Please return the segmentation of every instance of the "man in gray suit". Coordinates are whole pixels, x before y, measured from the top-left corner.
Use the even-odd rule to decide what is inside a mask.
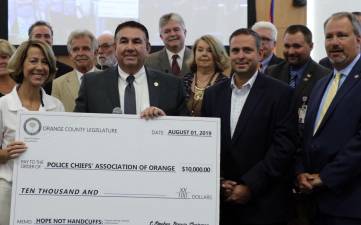
[[[185,104],[185,94],[182,81],[179,78],[165,74],[159,71],[153,70],[144,66],[144,62],[150,48],[148,31],[145,26],[135,21],[128,21],[117,26],[115,33],[116,53],[118,66],[112,67],[106,70],[99,72],[90,73],[84,76],[79,92],[79,96],[76,101],[75,112],[110,113],[141,114],[141,117],[148,118],[165,115],[187,115],[188,113]]]
[[[183,20],[181,16],[175,13],[170,13],[162,16],[159,21],[159,26],[160,36],[165,46],[162,50],[156,52],[149,55],[146,60],[145,64],[150,67],[161,71],[167,73],[171,73],[177,76],[182,77],[191,71],[186,63],[191,54],[191,50],[185,46],[186,28]]]

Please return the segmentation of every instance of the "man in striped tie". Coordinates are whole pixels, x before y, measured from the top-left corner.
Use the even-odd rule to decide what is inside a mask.
[[[305,124],[303,153],[297,163],[298,185],[300,192],[306,193],[314,197],[315,207],[315,214],[313,224],[320,225],[342,225],[361,224],[361,133],[361,61],[360,57],[361,25],[354,15],[346,12],[334,13],[324,24],[326,52],[334,68],[332,73],[319,81],[314,88],[310,98],[309,107],[306,117]]]

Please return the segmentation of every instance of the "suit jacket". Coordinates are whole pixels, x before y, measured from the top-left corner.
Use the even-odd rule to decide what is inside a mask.
[[[75,70],[71,71],[58,78],[53,81],[52,93],[52,97],[53,96],[59,99],[63,104],[66,112],[73,112],[75,105],[75,99],[77,98],[80,84]]]
[[[166,50],[165,46],[162,50],[155,52],[151,54],[146,58],[145,65],[151,68],[161,71],[165,73],[172,73],[171,67]],[[186,46],[183,59],[182,68],[179,76],[183,77],[185,74],[190,73],[190,71],[189,67],[186,63],[186,62],[189,58],[191,55],[192,51],[188,48]]]
[[[72,71],[73,69],[73,68],[59,61],[56,61],[57,72],[56,73],[54,79],[55,79],[67,73]],[[52,92],[52,82],[48,82],[48,83],[44,85],[44,89],[47,94],[50,95]]]
[[[268,67],[274,65],[280,64],[281,63],[286,61],[282,60],[284,59],[277,57],[274,53],[271,59],[268,64]]]
[[[322,58],[319,62],[319,64],[323,66],[332,70],[333,70],[333,66],[331,62],[328,57],[324,57],[326,58]]]
[[[300,83],[296,87],[294,95],[295,100],[295,106],[297,110],[304,104],[307,105],[309,97],[313,88],[318,80],[323,77],[327,75],[332,71],[316,63],[315,61],[311,60],[308,65],[305,69],[300,79]],[[290,76],[289,73],[290,67],[288,63],[284,61],[280,64],[272,66],[268,68],[268,74],[274,78],[289,84],[290,80]],[[303,100],[306,99],[306,101]]]
[[[321,79],[316,85],[311,95],[309,105],[309,109],[306,117],[304,139],[304,149],[301,161],[298,161],[298,172],[320,173],[321,179],[324,184],[324,188],[315,193],[317,203],[321,212],[326,214],[335,216],[356,218],[361,219],[361,145],[361,100],[360,96],[361,90],[361,58],[354,67],[342,85],[337,92],[316,133],[314,134],[314,126],[319,106],[327,86],[332,77],[332,72],[328,76]]]
[[[76,100],[75,112],[109,113],[112,113],[114,108],[120,107],[120,101],[118,85],[119,74],[117,66],[103,71],[90,73],[84,77],[79,91],[79,96]],[[176,77],[162,73],[159,71],[146,68],[146,74],[148,81],[150,104],[151,106],[155,106],[162,109],[167,115],[182,115],[184,116],[189,114],[185,103],[185,93],[182,81]],[[156,82],[158,85],[154,85]]]
[[[233,137],[231,139],[230,126],[231,100],[232,92],[230,78],[206,89],[203,101],[202,116],[209,117],[219,117],[221,121],[221,175],[224,179],[228,179],[246,184],[251,189],[251,200],[246,205],[221,203],[221,225],[236,224],[269,224],[287,221],[289,214],[289,201],[291,192],[290,169],[293,163],[295,148],[296,124],[290,112],[292,97],[292,88],[274,79],[259,73],[250,91],[239,118]]]

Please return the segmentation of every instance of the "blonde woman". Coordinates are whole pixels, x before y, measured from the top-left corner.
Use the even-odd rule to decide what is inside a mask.
[[[224,75],[224,72],[230,68],[230,61],[225,49],[223,45],[214,37],[210,35],[204,35],[195,41],[192,50],[192,54],[190,59],[188,63],[190,67],[191,73],[185,75],[183,79],[186,92],[187,96],[187,106],[192,116],[200,116],[203,97],[204,92],[206,88],[228,77]]]
[[[17,125],[17,114],[21,111],[40,111],[44,112],[51,111],[65,111],[62,103],[57,99],[46,94],[42,87],[46,82],[51,81],[56,71],[55,56],[50,46],[43,42],[36,40],[32,40],[21,43],[14,55],[9,61],[8,68],[10,74],[17,84],[10,93],[0,98],[0,142],[1,146],[0,153],[0,225],[9,225],[9,220],[13,164],[13,160],[26,150],[26,146],[23,142],[15,140],[15,132]]]
[[[7,40],[1,39],[0,40],[0,97],[8,93],[12,90],[15,85],[15,81],[11,78],[7,69],[8,61],[15,51],[15,49]]]

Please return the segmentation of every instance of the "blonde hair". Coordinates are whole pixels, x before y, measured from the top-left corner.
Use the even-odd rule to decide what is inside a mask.
[[[17,49],[14,54],[10,59],[8,65],[8,69],[10,73],[10,76],[18,83],[22,83],[24,78],[23,69],[23,65],[26,58],[28,52],[31,47],[39,48],[45,56],[47,64],[49,67],[49,75],[46,81],[44,82],[46,83],[52,80],[55,74],[57,69],[56,66],[56,59],[52,49],[48,44],[39,40],[29,40],[24,42],[17,48]]]
[[[201,40],[207,43],[211,49],[211,53],[213,57],[215,65],[215,71],[218,72],[222,72],[222,73],[229,68],[230,68],[230,60],[228,55],[223,45],[214,36],[210,35],[205,35],[200,37],[200,38],[196,40],[192,48],[192,53],[190,58],[187,62],[190,68],[190,69],[193,73],[197,71],[197,66],[195,58],[195,54],[197,47],[197,46]]]
[[[15,49],[7,40],[1,39],[0,40],[0,55],[6,55],[10,57],[12,56],[15,51]]]

